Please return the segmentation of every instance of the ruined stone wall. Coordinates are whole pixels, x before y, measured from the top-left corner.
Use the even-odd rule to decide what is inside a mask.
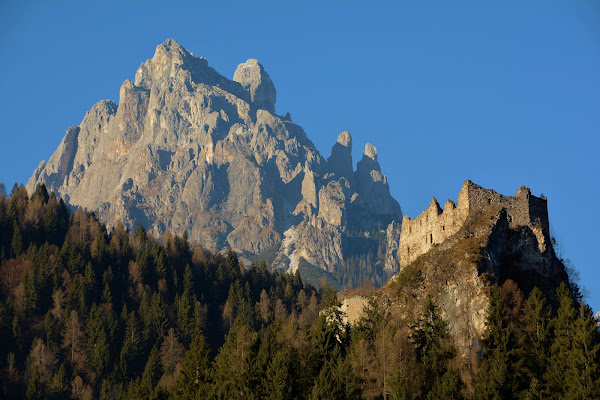
[[[404,214],[402,225],[399,256],[401,267],[409,264],[419,256],[427,252],[434,244],[443,242],[450,236],[457,232],[462,226],[468,214],[466,208],[460,202],[458,207],[450,200],[446,201],[443,211],[440,207],[436,199],[432,198],[429,208],[425,210],[416,218],[412,220]]]
[[[458,197],[458,202],[457,206],[449,199],[442,210],[434,197],[428,209],[424,210],[419,216],[412,220],[406,214],[403,219],[400,243],[399,259],[401,267],[409,264],[421,255],[427,252],[433,245],[441,243],[460,229],[470,214],[487,208],[491,206],[500,206],[506,210],[508,220],[511,228],[516,228],[520,226],[530,226],[538,236],[545,236],[548,232],[548,225],[547,202],[545,198],[539,198],[532,195],[529,189],[523,186],[519,188],[514,196],[504,196],[490,189],[486,189],[468,180],[464,182]]]

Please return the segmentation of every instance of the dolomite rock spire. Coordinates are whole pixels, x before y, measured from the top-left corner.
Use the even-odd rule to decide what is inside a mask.
[[[366,207],[372,212],[376,214],[385,214],[399,218],[403,218],[399,204],[390,194],[389,187],[386,176],[381,171],[380,166],[377,160],[377,149],[370,143],[366,143],[362,160],[357,163],[357,169],[355,174],[358,190],[360,204]]]
[[[352,162],[352,137],[348,131],[343,131],[339,135],[335,144],[332,148],[330,157],[328,159],[327,164],[329,172],[335,174],[337,178],[343,177],[347,179],[353,178],[354,172]]]
[[[233,81],[240,83],[243,87],[250,95],[250,99],[259,107],[267,110],[275,114],[276,92],[274,84],[262,65],[255,59],[248,59],[245,63],[239,64],[234,74]]]

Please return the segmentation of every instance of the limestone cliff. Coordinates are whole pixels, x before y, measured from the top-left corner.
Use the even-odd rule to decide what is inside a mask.
[[[398,229],[388,229],[388,225],[399,226],[402,216],[399,205],[390,195],[386,177],[380,170],[375,147],[369,143],[355,173],[352,166],[350,133],[343,132],[334,146],[329,161],[324,159],[300,126],[293,123],[288,115],[281,117],[275,113],[276,91],[273,82],[262,65],[253,58],[239,65],[231,81],[209,66],[205,58],[195,56],[170,38],[158,46],[153,57],[140,65],[133,81],[127,80],[121,86],[118,104],[110,100],[99,101],[85,116],[79,126],[69,128],[60,145],[47,162],[41,162],[26,186],[31,193],[39,182],[74,206],[80,206],[95,212],[110,227],[121,221],[132,230],[140,223],[155,236],[160,236],[168,229],[214,250],[230,247],[248,257],[275,250],[274,265],[282,269],[297,268],[301,260],[319,269],[333,271],[344,261],[346,237],[366,237],[375,231],[380,233],[375,242],[385,246]],[[391,272],[398,267],[391,249],[390,256],[376,261]]]

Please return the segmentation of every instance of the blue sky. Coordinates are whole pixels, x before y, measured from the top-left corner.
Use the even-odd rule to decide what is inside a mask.
[[[192,4],[180,1],[167,6],[158,2],[25,2],[0,1],[0,180],[10,189],[14,182],[26,182],[39,162],[53,154],[68,127],[79,123],[91,106],[103,98],[118,100],[119,87],[125,79],[133,79],[139,64],[153,55],[156,46],[170,36],[197,55],[204,55],[215,69],[230,79],[239,63],[255,57],[264,65],[277,87],[277,113],[290,112],[326,158],[340,131],[349,130],[354,138],[354,162],[359,160],[367,140],[375,145],[395,198],[400,202],[404,213],[415,218],[434,196],[442,203],[448,198],[455,200],[465,178],[510,196],[523,184],[548,197],[550,220],[561,254],[578,270],[593,310],[600,311],[600,270],[597,241],[600,218],[597,212],[600,184],[600,3],[592,1],[554,2],[460,2],[450,7],[442,2],[369,2],[369,6],[356,2],[221,2]]]

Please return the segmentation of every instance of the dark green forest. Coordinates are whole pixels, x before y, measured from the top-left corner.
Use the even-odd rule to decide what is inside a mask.
[[[0,397],[10,399],[274,399],[347,399],[370,398],[399,399],[600,399],[600,335],[592,313],[573,284],[563,284],[548,298],[537,288],[526,294],[510,281],[491,289],[489,316],[472,376],[466,376],[440,311],[431,297],[424,298],[419,315],[410,325],[399,325],[372,296],[360,321],[351,327],[343,322],[336,291],[324,284],[319,289],[303,283],[301,276],[271,271],[265,263],[244,266],[233,251],[217,255],[189,243],[187,239],[167,232],[159,241],[139,227],[131,233],[119,225],[110,231],[92,214],[79,210],[71,213],[64,202],[39,185],[30,198],[24,187],[15,185],[9,197],[0,192]]]

